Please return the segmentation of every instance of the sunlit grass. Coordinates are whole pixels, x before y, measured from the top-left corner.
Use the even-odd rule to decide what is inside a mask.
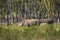
[[[12,24],[14,25],[8,25],[10,26],[4,25],[0,25],[0,40],[46,40],[46,36],[48,36],[50,40],[51,40],[51,36],[52,38],[56,36],[57,36],[57,39],[60,35],[60,24],[55,24],[47,25],[49,24],[41,26],[35,26],[37,25],[33,26],[28,26],[30,27],[26,26],[22,26],[20,27],[16,24]]]

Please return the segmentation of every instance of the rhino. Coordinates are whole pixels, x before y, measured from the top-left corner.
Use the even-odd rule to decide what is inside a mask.
[[[39,24],[39,19],[25,19],[27,20],[23,20],[20,24],[19,22],[19,26],[21,26],[25,25],[26,26],[37,25]]]
[[[54,23],[54,19],[40,19],[40,23],[45,23],[50,24]]]
[[[42,23],[46,24],[50,24],[54,23],[54,20],[50,19],[26,19],[22,21],[20,21],[22,22],[17,25],[21,26],[25,25],[26,26],[38,25],[42,25]]]

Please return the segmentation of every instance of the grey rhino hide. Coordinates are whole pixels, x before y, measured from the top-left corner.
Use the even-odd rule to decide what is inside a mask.
[[[43,23],[50,24],[54,23],[54,20],[50,19],[39,19],[41,20],[37,19],[27,19],[23,20],[20,24],[19,22],[19,26],[23,26],[23,25],[27,26],[36,25],[41,25]]]
[[[23,20],[20,24],[19,22],[19,26],[23,26],[23,25],[27,26],[38,25],[39,23],[39,19],[27,19]]]
[[[40,23],[45,23],[50,24],[54,23],[54,20],[52,19],[40,19]]]

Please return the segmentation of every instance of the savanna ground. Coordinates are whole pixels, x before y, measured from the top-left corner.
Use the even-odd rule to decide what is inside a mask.
[[[29,26],[25,26],[19,27],[18,25],[14,24],[15,25],[10,25],[8,26],[4,25],[0,25],[0,40],[60,40],[60,24],[52,24],[48,25],[48,24],[42,26],[34,25],[36,26],[31,26],[27,27]]]

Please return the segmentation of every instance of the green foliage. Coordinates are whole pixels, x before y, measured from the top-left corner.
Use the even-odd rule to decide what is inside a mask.
[[[50,18],[54,16],[54,0],[43,0],[43,4],[45,5],[47,16],[48,14],[48,18]]]
[[[16,16],[22,19],[25,18],[31,18],[35,17],[36,18],[41,18],[39,17],[43,18],[50,18],[54,17],[55,13],[54,12],[55,7],[53,6],[55,6],[55,2],[60,2],[57,0],[11,0],[8,2],[7,3],[8,0],[0,0],[0,7],[1,13],[0,11],[0,16],[2,19],[4,15],[4,18],[6,16],[7,18],[7,14],[9,14],[8,18],[10,15],[11,18],[11,15],[15,15],[14,16],[16,19]],[[10,11],[10,13],[7,13],[7,11]],[[17,21],[15,19],[13,20]],[[8,4],[8,5],[7,6],[7,4]],[[47,16],[48,16],[49,17],[47,17]],[[11,19],[12,21],[12,18]],[[10,19],[10,18],[9,18],[9,19]]]
[[[45,39],[48,35],[49,40],[52,40],[50,39],[56,37],[54,36],[59,37],[60,35],[60,25],[56,24],[47,25],[41,26],[29,26],[31,27],[26,26],[18,27],[15,23],[14,25],[10,25],[8,26],[4,25],[0,25],[0,40],[45,40]],[[57,37],[56,39],[58,39]]]
[[[55,4],[56,3],[60,4],[60,0],[55,0]]]

